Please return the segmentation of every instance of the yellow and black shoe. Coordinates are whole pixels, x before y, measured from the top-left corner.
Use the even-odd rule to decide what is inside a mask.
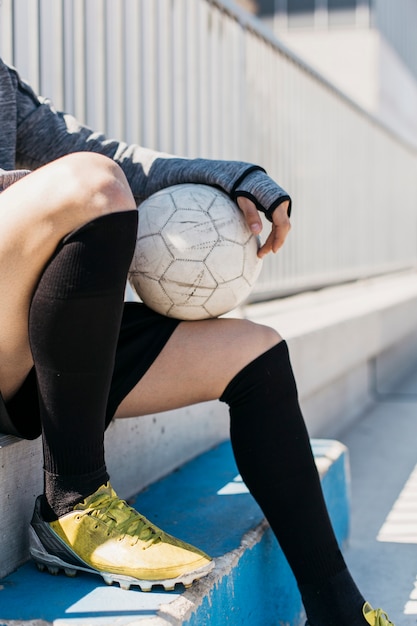
[[[375,611],[367,601],[364,605],[362,610],[363,616],[367,623],[371,626],[395,626],[389,619],[386,613],[380,609],[375,609]],[[310,626],[308,620],[305,624],[305,626]]]
[[[367,623],[371,626],[395,626],[389,619],[386,613],[380,609],[374,609],[366,602],[363,608],[363,615]]]
[[[56,574],[61,570],[73,577],[79,570],[100,575],[107,584],[118,583],[124,590],[136,585],[144,591],[150,591],[154,585],[161,585],[168,591],[174,589],[176,584],[180,583],[187,587],[210,572],[215,567],[210,557],[196,548],[162,531],[117,496],[109,482],[99,488],[96,492],[75,506],[74,510],[52,522],[47,522],[42,519],[40,508],[40,498],[37,499],[30,527],[30,554],[41,570],[47,568],[50,573]]]

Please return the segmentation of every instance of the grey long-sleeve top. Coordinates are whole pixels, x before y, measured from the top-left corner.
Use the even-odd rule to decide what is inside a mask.
[[[180,183],[200,183],[220,187],[234,199],[240,195],[248,197],[270,218],[273,210],[282,202],[289,199],[288,194],[268,176],[261,167],[246,162],[177,158],[136,145],[131,145],[111,139],[81,124],[71,115],[57,111],[50,100],[38,96],[27,83],[21,79],[15,69],[8,66],[0,58],[0,191],[24,174],[15,170],[33,170],[64,155],[80,151],[94,151],[110,157],[120,165],[126,176],[137,204],[161,188]]]

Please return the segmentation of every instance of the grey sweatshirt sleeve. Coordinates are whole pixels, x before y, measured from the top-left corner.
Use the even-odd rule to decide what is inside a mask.
[[[26,170],[22,169],[7,171],[1,168],[0,169],[0,192],[4,191],[8,187],[16,182],[26,175],[30,173],[30,170]]]
[[[270,221],[273,210],[283,201],[290,200],[288,194],[268,176],[261,167],[244,162],[203,159],[192,159],[180,158],[158,152],[136,145],[132,145],[106,138],[103,134],[96,132],[81,124],[70,115],[57,111],[49,100],[37,96],[31,88],[21,80],[14,70],[10,70],[16,82],[17,114],[17,140],[16,159],[20,167],[34,169],[64,155],[80,151],[91,151],[100,153],[109,157],[118,163],[124,171],[135,198],[138,203],[162,188],[181,183],[199,183],[219,187],[235,200],[239,196],[246,196],[253,200],[259,210],[263,211]]]

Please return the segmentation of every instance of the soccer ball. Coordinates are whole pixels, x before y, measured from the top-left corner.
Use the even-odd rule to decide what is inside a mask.
[[[185,320],[195,320],[217,317],[232,310],[246,299],[261,269],[262,263],[258,257],[259,239],[252,234],[239,208],[226,194],[216,188],[198,184],[180,184],[162,190],[152,195],[139,206],[139,219],[137,243],[129,274],[129,282],[144,303],[154,310],[167,316]]]

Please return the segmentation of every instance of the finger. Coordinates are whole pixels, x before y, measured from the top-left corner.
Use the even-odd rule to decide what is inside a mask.
[[[288,234],[291,228],[291,224],[290,220],[288,216],[288,204],[289,203],[285,202],[276,209],[273,214],[273,229],[275,232],[275,236],[272,245],[272,249],[275,253],[283,245]]]
[[[287,235],[291,227],[289,220],[286,220],[283,225],[279,225],[273,224],[271,231],[264,243],[258,251],[258,257],[263,258],[267,254],[271,252],[276,253],[283,245],[285,241]]]
[[[289,201],[284,201],[278,206],[276,210],[279,209],[282,213],[286,215],[289,220],[288,210],[289,212]]]
[[[257,255],[261,259],[268,254],[273,251],[273,244],[274,234],[272,230],[263,244],[259,249]]]
[[[262,222],[258,211],[254,203],[250,199],[243,196],[237,197],[237,203],[239,207],[242,211],[245,217],[247,223],[251,231],[257,236],[262,230]]]
[[[286,225],[284,226],[279,226],[275,228],[271,234],[273,234],[272,242],[271,246],[274,253],[278,251],[283,245],[286,239],[290,226]]]

